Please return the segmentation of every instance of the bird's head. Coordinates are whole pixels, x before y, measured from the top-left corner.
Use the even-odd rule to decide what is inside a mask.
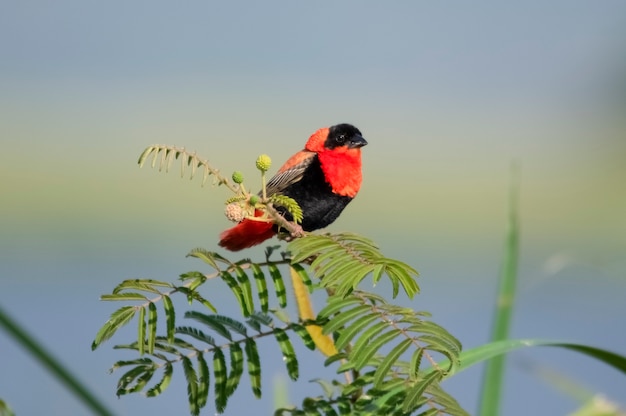
[[[309,139],[304,149],[318,153],[327,150],[334,150],[338,149],[347,150],[351,149],[360,153],[360,148],[368,144],[366,140],[362,136],[361,132],[354,126],[349,124],[339,124],[328,128],[322,128],[315,132]]]

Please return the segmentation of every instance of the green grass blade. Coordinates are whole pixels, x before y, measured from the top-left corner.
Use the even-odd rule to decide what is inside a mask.
[[[96,398],[94,394],[85,387],[86,384],[79,380],[61,363],[48,352],[43,345],[38,342],[32,337],[16,322],[6,313],[0,307],[0,327],[26,351],[44,366],[48,372],[55,376],[65,387],[69,391],[78,399],[95,415],[108,416],[114,415],[107,407]]]
[[[514,164],[511,168],[511,181],[509,199],[509,214],[504,258],[499,282],[499,286],[491,336],[491,341],[494,342],[507,339],[509,335],[515,296],[517,276],[517,268],[519,252],[519,220],[518,216],[519,182],[519,168]],[[500,414],[500,400],[502,392],[505,364],[505,355],[498,355],[487,363],[483,377],[478,415],[491,415]]]
[[[605,363],[611,366],[622,373],[626,374],[626,356],[618,354],[614,352],[591,346],[560,341],[533,339],[519,339],[517,340],[504,340],[490,343],[471,349],[463,351],[460,356],[461,364],[457,367],[449,372],[446,377],[456,374],[474,365],[504,354],[528,347],[546,346],[564,348],[581,353]],[[438,363],[438,367],[444,367],[448,365],[447,360]]]

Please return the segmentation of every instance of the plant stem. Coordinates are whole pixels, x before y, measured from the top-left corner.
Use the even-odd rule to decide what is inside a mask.
[[[509,336],[515,296],[517,276],[517,269],[519,253],[519,219],[518,215],[519,195],[519,166],[515,163],[511,164],[511,180],[509,196],[509,214],[504,258],[499,281],[499,287],[491,336],[491,342],[506,340]],[[505,355],[500,355],[487,362],[483,378],[481,395],[478,415],[487,416],[500,414],[500,405],[505,367]]]

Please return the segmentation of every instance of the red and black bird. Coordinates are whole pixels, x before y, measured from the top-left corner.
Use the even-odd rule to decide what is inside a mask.
[[[346,206],[358,193],[362,181],[361,162],[361,148],[368,143],[357,128],[349,124],[339,124],[328,128],[319,129],[308,140],[304,149],[293,155],[268,182],[266,187],[267,195],[282,194],[295,200],[303,211],[303,218],[301,226],[304,231],[311,231],[323,228],[335,221]],[[259,244],[275,235],[278,227],[270,222],[245,219],[232,228],[225,231],[220,235],[219,245],[229,250],[236,251]],[[283,207],[276,207],[290,222],[292,217]]]

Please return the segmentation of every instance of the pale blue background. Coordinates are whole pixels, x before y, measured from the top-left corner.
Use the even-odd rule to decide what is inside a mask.
[[[217,234],[229,225],[221,213],[227,193],[134,165],[138,154],[150,143],[178,144],[197,151],[227,172],[242,168],[253,185],[253,161],[259,153],[269,153],[278,164],[300,148],[315,129],[339,122],[355,123],[370,143],[364,150],[364,183],[361,193],[331,230],[353,230],[379,242],[384,252],[413,264],[421,273],[422,293],[410,305],[429,312],[468,347],[486,343],[504,237],[509,164],[515,158],[523,164],[521,206],[522,234],[519,294],[512,335],[578,341],[626,353],[624,319],[626,312],[626,133],[626,3],[619,1],[530,1],[508,6],[498,2],[236,2],[90,1],[18,2],[0,1],[0,304],[42,341],[117,413],[167,415],[188,412],[181,372],[176,370],[172,388],[156,400],[134,396],[115,399],[116,376],[106,374],[112,362],[127,355],[111,349],[113,342],[91,353],[92,337],[116,306],[97,301],[124,278],[145,277],[168,280],[202,265],[183,256],[196,245],[216,250]],[[580,405],[529,370],[528,364],[550,369],[625,406],[626,379],[615,370],[574,353],[540,348],[511,355],[504,396],[504,415],[563,415]],[[0,395],[20,414],[86,414],[86,410],[4,334],[0,332]],[[272,414],[272,380],[286,374],[279,356],[264,369],[264,400],[253,400],[246,382],[232,400],[226,414]],[[473,369],[443,384],[472,413],[476,407],[481,368]],[[303,355],[300,382],[289,387],[294,402],[321,391],[307,380],[321,375],[322,356]],[[226,288],[213,286],[225,306],[219,312],[234,312]],[[135,326],[112,341],[122,343],[132,340]]]

